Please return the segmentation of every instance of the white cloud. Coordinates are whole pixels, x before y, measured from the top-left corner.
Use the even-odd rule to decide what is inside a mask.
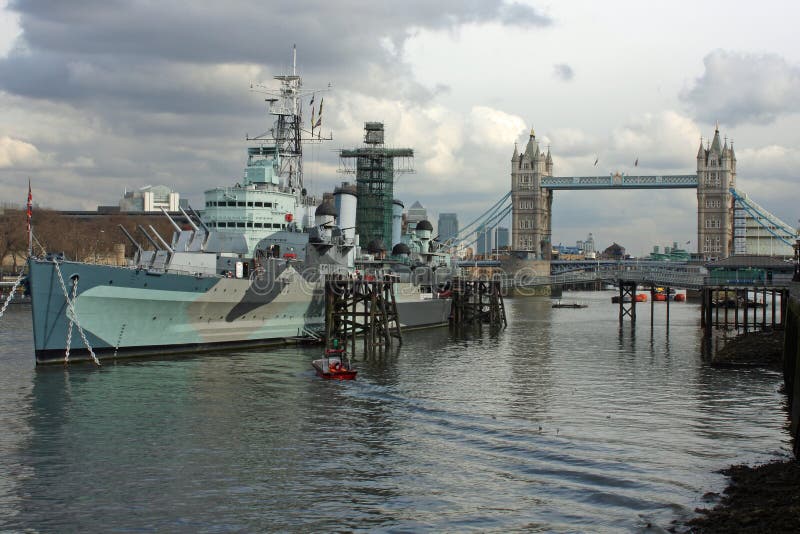
[[[469,119],[470,141],[479,146],[487,145],[493,148],[507,151],[526,128],[525,122],[518,116],[485,106],[473,106],[470,112]]]
[[[704,57],[704,73],[695,80],[691,88],[683,92],[682,97],[689,105],[696,117],[707,122],[719,121],[733,125],[745,122],[756,123],[771,123],[780,115],[800,112],[800,67],[790,63],[777,54],[740,53],[722,50],[715,50]]]
[[[0,136],[0,168],[7,168],[14,167],[29,168],[41,165],[42,161],[42,156],[39,151],[33,144],[6,136]]]
[[[8,4],[8,0],[0,0],[0,57],[6,56],[11,50],[16,40],[22,32],[19,23],[19,15],[7,9]]]

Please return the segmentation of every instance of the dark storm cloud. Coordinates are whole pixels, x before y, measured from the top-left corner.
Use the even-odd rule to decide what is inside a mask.
[[[789,63],[781,56],[774,54],[754,54],[715,50],[704,58],[704,73],[681,95],[697,119],[710,123],[718,121],[731,125],[747,122],[765,124],[773,122],[778,116],[800,111],[800,67]]]
[[[215,62],[248,61],[275,64],[286,63],[285,47],[292,42],[315,53],[306,59],[307,66],[326,65],[333,61],[339,63],[370,55],[376,48],[376,38],[387,36],[401,43],[410,28],[445,28],[467,23],[499,22],[523,27],[548,25],[551,20],[531,7],[518,3],[505,3],[500,0],[438,0],[407,0],[403,2],[374,2],[356,0],[285,2],[230,0],[225,2],[200,4],[192,1],[137,2],[115,1],[36,1],[16,0],[10,6],[21,14],[26,40],[36,49],[81,54],[146,55],[181,61]]]
[[[574,72],[571,66],[567,64],[555,64],[554,67],[554,73],[557,78],[563,81],[571,81],[574,77]]]
[[[267,127],[261,95],[247,95],[248,83],[268,80],[290,68],[292,44],[298,44],[298,65],[307,88],[325,87],[331,81],[335,91],[326,98],[326,127],[337,129],[336,99],[352,94],[420,103],[448,91],[442,84],[425,87],[416,81],[402,51],[407,40],[421,30],[450,30],[464,24],[492,23],[526,28],[550,25],[550,19],[532,7],[502,0],[388,2],[232,0],[224,2],[83,0],[72,2],[12,0],[8,9],[18,12],[22,34],[8,56],[0,59],[0,107],[15,106],[16,111],[6,120],[11,138],[31,143],[44,155],[32,179],[44,192],[38,198],[56,207],[72,208],[114,203],[124,187],[137,187],[149,183],[164,183],[197,200],[204,189],[240,180],[244,133],[259,134]],[[0,173],[0,188],[22,188],[30,174],[9,167]],[[335,166],[336,152],[328,148],[317,153],[317,161]]]
[[[518,26],[542,26],[550,23],[549,19],[529,6],[497,0],[464,2],[457,0],[434,2],[414,0],[401,3],[344,1],[274,2],[227,1],[223,3],[168,2],[34,1],[17,0],[10,6],[20,14],[24,46],[0,63],[1,87],[15,93],[39,98],[70,99],[91,93],[83,84],[91,84],[94,76],[102,74],[127,79],[144,65],[151,65],[145,74],[154,80],[162,76],[181,79],[181,73],[170,72],[170,64],[253,63],[278,68],[288,68],[292,43],[298,44],[300,65],[321,80],[341,80],[341,71],[364,72],[367,65],[376,64],[389,74],[407,75],[398,56],[406,39],[413,30],[447,28],[466,23],[498,22]],[[104,86],[97,89],[126,97],[125,88]],[[385,38],[394,44],[394,53],[380,44]],[[69,71],[77,67],[86,67],[77,77]],[[416,88],[408,87],[413,98]],[[161,101],[172,105],[172,98]]]

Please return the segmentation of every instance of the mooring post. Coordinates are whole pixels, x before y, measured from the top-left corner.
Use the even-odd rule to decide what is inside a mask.
[[[749,318],[747,294],[747,290],[745,290],[745,296],[743,302],[744,309],[743,318],[743,328],[745,335],[748,331],[748,326]],[[737,299],[738,302],[738,296]]]
[[[705,312],[705,329],[704,333],[709,339],[712,335],[713,321],[712,311],[713,313],[712,298],[712,288],[704,288],[706,305]]]
[[[787,310],[788,298],[788,290],[782,289],[780,295],[780,304],[781,310],[780,319],[780,323],[784,328],[786,325]]]
[[[706,319],[706,309],[709,305],[707,295],[708,291],[706,287],[701,287],[701,328],[705,329],[707,328]]]
[[[650,302],[651,308],[650,321],[651,331],[653,330],[654,324],[654,315],[655,287],[652,283],[650,289]]]
[[[619,323],[622,324],[623,320],[623,282],[620,278],[618,281],[619,289],[619,302],[618,300],[619,308]]]
[[[729,315],[728,308],[729,307],[725,306],[724,311],[724,329],[727,331],[729,327]]]
[[[773,330],[776,326],[776,300],[775,295],[776,293],[774,288],[770,290],[771,298],[771,322]]]
[[[666,325],[667,329],[669,328],[670,312],[669,304],[670,300],[670,288],[666,286]]]

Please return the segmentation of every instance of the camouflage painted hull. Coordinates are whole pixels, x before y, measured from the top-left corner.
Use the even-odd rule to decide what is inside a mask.
[[[90,344],[100,358],[167,355],[237,347],[242,348],[283,344],[288,340],[324,331],[324,295],[322,285],[310,283],[288,268],[276,283],[263,287],[247,279],[214,278],[165,273],[159,274],[127,268],[66,262],[61,262],[60,269],[68,291],[72,291],[72,280],[77,277],[75,312]],[[64,362],[70,323],[67,304],[54,263],[50,261],[30,260],[30,279],[36,364]],[[447,324],[450,312],[450,299],[422,300],[415,287],[403,283],[397,292],[399,320],[404,328],[417,328]],[[75,327],[70,342],[70,361],[85,360],[90,357]]]

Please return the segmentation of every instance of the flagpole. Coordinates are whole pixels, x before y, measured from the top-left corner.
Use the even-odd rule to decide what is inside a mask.
[[[29,188],[26,213],[27,215],[28,245],[28,258],[32,258],[32,226],[31,222],[32,214],[32,195],[30,179],[29,177]]]

